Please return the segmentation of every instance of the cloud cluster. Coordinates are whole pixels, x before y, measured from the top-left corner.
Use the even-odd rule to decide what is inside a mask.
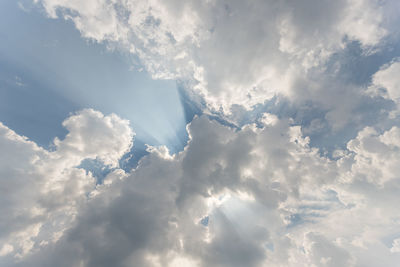
[[[86,131],[76,130],[82,122],[93,123],[107,133],[114,128],[124,129],[116,139],[127,141],[123,147],[106,146],[104,150],[121,154],[130,147],[132,134],[126,122],[114,116],[104,116],[92,110],[85,110],[64,121],[70,132],[54,152],[45,151],[2,125],[1,141],[11,147],[7,151],[24,154],[2,156],[9,160],[2,168],[2,186],[2,198],[4,213],[12,215],[2,218],[2,254],[11,266],[246,266],[377,266],[383,262],[385,266],[395,266],[400,258],[398,243],[400,218],[397,212],[400,157],[400,130],[396,127],[380,134],[372,128],[366,128],[347,144],[347,149],[336,152],[334,160],[322,156],[318,150],[309,146],[309,138],[302,135],[300,127],[285,119],[280,120],[267,113],[261,126],[248,125],[239,131],[204,117],[196,117],[188,127],[190,139],[184,151],[171,156],[165,147],[149,147],[149,152],[132,172],[126,173],[117,168],[105,178],[104,184],[95,186],[92,175],[65,163],[72,155],[60,149],[63,142],[76,144],[70,140],[86,136]],[[105,134],[95,131],[87,142],[94,145],[101,139],[106,145]],[[72,154],[81,159],[94,156],[88,147]]]
[[[99,112],[87,108],[70,117],[62,123],[70,131],[63,140],[55,139],[54,149],[50,151],[40,147],[25,137],[19,135],[4,125],[0,123],[0,175],[1,205],[0,210],[3,215],[0,220],[0,252],[1,256],[10,256],[19,259],[49,243],[57,241],[62,236],[65,229],[69,228],[77,214],[78,207],[87,201],[87,195],[95,189],[96,181],[92,175],[84,170],[76,167],[86,158],[96,158],[112,166],[117,166],[119,158],[129,150],[132,144],[133,134],[128,122],[114,115],[105,116]]]
[[[148,147],[148,153],[130,173],[120,169],[119,162],[132,147],[134,134],[127,121],[113,114],[106,116],[97,111],[86,109],[70,116],[62,124],[69,132],[63,140],[55,139],[51,150],[46,150],[0,123],[0,184],[1,214],[8,214],[0,218],[0,265],[11,266],[305,266],[396,266],[400,260],[400,217],[398,213],[400,178],[399,78],[400,64],[398,59],[371,70],[363,81],[356,81],[343,74],[350,59],[340,58],[350,56],[364,58],[384,48],[384,42],[393,31],[395,1],[353,0],[324,1],[314,0],[221,1],[97,0],[80,1],[60,0],[35,0],[40,2],[49,16],[72,20],[83,36],[136,55],[144,67],[154,78],[182,80],[186,87],[202,98],[214,116],[196,116],[188,126],[189,140],[183,151],[172,155],[166,147]],[[337,149],[328,155],[311,145],[317,131],[338,132],[342,129],[351,130],[353,134],[338,140],[323,140],[335,143]],[[110,167],[111,171],[99,185],[91,173],[78,167],[84,159],[97,159]],[[277,104],[287,100],[295,111],[291,114],[267,113],[253,106],[275,99]],[[243,117],[251,106],[257,115],[233,128],[223,119]],[[347,53],[350,45],[358,48],[358,54]]]
[[[382,41],[393,29],[393,16],[389,16],[394,1],[356,0],[324,1],[312,0],[294,1],[290,0],[282,1],[271,0],[265,1],[177,1],[105,0],[77,1],[55,0],[40,0],[48,15],[54,18],[60,16],[73,21],[84,37],[100,42],[106,41],[111,46],[117,47],[136,55],[145,69],[151,73],[154,78],[179,79],[186,81],[190,88],[204,97],[209,107],[217,110],[221,107],[228,113],[232,104],[242,105],[247,108],[270,99],[277,94],[294,99],[302,94],[307,87],[306,94],[314,94],[315,90],[329,93],[331,88],[318,85],[314,75],[325,75],[326,62],[332,54],[339,52],[350,42],[358,42],[366,54],[380,47]],[[315,67],[320,72],[314,73]],[[302,87],[299,83],[308,84]]]

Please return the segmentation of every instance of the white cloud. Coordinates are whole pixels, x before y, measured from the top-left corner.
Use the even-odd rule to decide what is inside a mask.
[[[372,84],[370,88],[370,92],[376,94],[381,95],[386,98],[392,100],[398,104],[400,100],[400,79],[398,75],[400,71],[400,63],[398,59],[395,59],[389,64],[384,65],[380,70],[373,75],[372,80]]]
[[[141,159],[137,168],[128,173],[118,168],[118,161],[131,147],[134,134],[126,121],[113,114],[106,116],[88,108],[65,119],[63,125],[69,132],[63,140],[55,139],[53,151],[44,149],[0,123],[0,184],[1,214],[10,214],[0,219],[0,264],[3,257],[9,265],[34,266],[171,266],[178,264],[196,266],[396,266],[400,259],[398,238],[400,218],[398,211],[400,176],[400,130],[397,126],[382,128],[370,126],[364,128],[330,159],[310,144],[310,138],[303,135],[306,131],[311,134],[328,126],[335,131],[351,123],[360,128],[360,115],[352,111],[377,95],[399,104],[399,61],[394,60],[373,75],[371,85],[367,88],[339,79],[335,68],[327,69],[330,56],[346,47],[346,39],[358,42],[366,54],[379,47],[383,39],[393,30],[386,16],[390,2],[362,0],[318,1],[314,0],[294,1],[166,1],[92,0],[88,1],[40,0],[48,15],[53,18],[60,16],[73,21],[83,36],[135,54],[155,79],[183,79],[189,87],[204,97],[209,108],[223,107],[226,116],[233,104],[244,105],[236,109],[240,111],[279,95],[290,100],[296,107],[310,103],[326,113],[310,122],[309,128],[294,124],[293,120],[271,114],[258,114],[257,125],[247,124],[240,129],[232,129],[206,117],[196,117],[188,127],[189,141],[181,153],[171,155],[166,147],[148,147],[149,154]],[[97,159],[115,168],[98,186],[90,173],[76,167],[86,158]]]
[[[352,166],[352,172],[358,175],[351,178],[355,179],[366,180],[371,183],[375,183],[382,186],[383,184],[399,177],[400,166],[400,162],[398,158],[398,150],[400,147],[400,130],[398,127],[394,127],[381,135],[380,135],[373,129],[368,127],[361,131],[355,139],[351,140],[348,144],[348,149],[355,154],[354,159],[355,162]]]
[[[384,7],[379,2],[374,0],[353,0],[348,2],[348,4],[344,11],[344,18],[338,26],[338,31],[345,35],[349,38],[358,41],[360,41],[363,46],[374,46],[378,44],[387,33],[387,30],[382,27],[384,19],[383,11]],[[390,3],[386,3],[386,5],[390,5]]]
[[[400,79],[398,75],[400,69],[400,65],[399,58],[394,58],[391,62],[382,66],[372,77],[372,81],[369,87],[368,86],[367,94],[373,97],[382,97],[393,102],[395,106],[392,109],[389,115],[389,119],[395,119],[399,117],[400,111]]]
[[[105,116],[100,112],[90,109],[86,109],[68,118],[63,122],[63,126],[69,131],[65,139],[61,141],[56,138],[54,142],[58,153],[65,157],[67,154],[71,159],[76,158],[71,164],[78,164],[85,158],[98,158],[106,164],[116,168],[118,161],[130,148],[133,135],[132,131],[127,120],[123,120],[116,115],[112,114]]]
[[[251,2],[235,1],[185,1],[184,3],[173,1],[96,0],[88,1],[40,0],[50,17],[54,17],[58,14],[72,20],[83,36],[100,42],[107,41],[110,45],[125,49],[137,55],[147,70],[156,78],[185,79],[196,92],[202,94],[210,107],[217,109],[221,106],[228,112],[231,104],[240,104],[246,107],[261,103],[277,94],[292,97],[297,95],[298,80],[314,81],[308,72],[311,67],[324,68],[324,64],[332,54],[342,49],[345,45],[344,39],[358,41],[368,50],[372,47],[379,46],[380,42],[388,33],[389,22],[383,20],[385,9],[379,1],[365,0],[317,1],[313,0],[301,1],[255,1]],[[329,88],[319,90],[329,91]]]
[[[386,266],[395,266],[399,259],[398,253],[393,253],[395,245],[385,243],[385,238],[398,236],[398,225],[400,218],[397,214],[398,189],[399,130],[395,127],[380,134],[371,128],[366,128],[348,143],[348,149],[333,160],[320,155],[318,150],[309,146],[309,138],[303,137],[299,126],[292,126],[290,120],[280,120],[276,118],[261,129],[249,124],[240,130],[235,130],[203,117],[193,119],[189,127],[190,141],[182,152],[170,156],[165,148],[149,148],[150,154],[142,159],[137,168],[128,174],[118,169],[105,178],[111,181],[95,188],[90,176],[83,172],[76,178],[89,188],[85,190],[74,183],[72,187],[63,180],[72,178],[77,169],[63,170],[55,197],[63,199],[60,204],[55,201],[40,202],[28,200],[27,208],[39,202],[44,211],[21,213],[31,218],[16,239],[2,239],[16,248],[8,253],[24,250],[31,251],[30,255],[24,255],[19,264],[33,266],[110,266],[128,266],[136,263],[142,266],[167,266],[175,262],[183,262],[189,266],[374,266],[379,262],[384,262]],[[17,144],[30,147],[34,158],[40,151],[49,158],[52,152],[47,152],[7,130],[7,135],[20,140]],[[59,234],[60,227],[44,227],[47,223],[59,220],[59,212],[77,215],[75,222],[63,219],[63,232]],[[37,242],[45,228],[48,236],[56,236],[58,241],[45,243],[38,247]],[[16,218],[11,218],[3,225],[15,227]],[[42,198],[49,199],[49,192],[40,191]],[[45,219],[33,221],[40,214],[46,214]],[[7,169],[14,170],[17,163],[13,161]],[[42,175],[42,179],[52,182],[51,176]],[[200,221],[208,215],[208,222],[205,226]],[[12,189],[17,196],[27,195]],[[89,199],[85,198],[85,193],[92,192]],[[274,117],[266,113],[265,118]],[[37,194],[26,188],[26,192]],[[102,134],[95,131],[101,139]]]
[[[0,220],[0,243],[2,244],[1,255],[12,254],[17,258],[23,257],[50,242],[55,242],[71,224],[77,214],[79,205],[87,201],[87,194],[94,190],[96,186],[95,181],[91,174],[81,169],[76,168],[83,159],[96,157],[108,164],[117,165],[119,159],[132,145],[133,134],[127,121],[121,119],[114,115],[104,116],[99,112],[87,109],[70,116],[63,124],[69,131],[65,139],[61,140],[56,139],[54,151],[45,150],[26,138],[17,134],[4,125],[0,123],[0,177],[1,203],[0,211],[3,215]]]

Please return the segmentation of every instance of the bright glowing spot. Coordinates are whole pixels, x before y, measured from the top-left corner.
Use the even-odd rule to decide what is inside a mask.
[[[211,196],[207,198],[207,206],[209,209],[209,211],[211,211],[215,208],[217,208],[219,207],[225,202],[231,198],[231,196],[229,192],[223,193],[218,195],[214,195],[214,197],[209,191],[209,193]]]
[[[176,256],[170,263],[168,266],[171,267],[178,267],[176,266],[183,267],[194,267],[199,266],[194,260],[184,257],[180,256]]]

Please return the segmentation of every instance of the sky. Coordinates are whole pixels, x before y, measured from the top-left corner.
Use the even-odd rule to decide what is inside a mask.
[[[395,267],[400,261],[400,129],[400,4],[397,0],[256,0],[252,1],[196,0],[181,1],[171,0],[2,0],[0,6],[0,214],[0,266],[131,267],[257,266],[282,267],[314,266]]]

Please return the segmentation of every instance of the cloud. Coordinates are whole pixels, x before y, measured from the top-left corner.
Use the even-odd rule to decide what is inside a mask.
[[[391,11],[384,4],[373,0],[363,0],[324,2],[311,0],[301,1],[254,1],[250,3],[241,1],[187,1],[180,3],[173,1],[110,1],[98,0],[88,1],[40,0],[48,15],[54,18],[60,16],[73,21],[84,37],[100,42],[106,41],[111,47],[125,50],[137,56],[142,64],[155,78],[170,79],[180,79],[187,82],[188,87],[204,97],[209,107],[218,110],[220,106],[228,113],[232,104],[239,104],[249,108],[253,105],[262,103],[276,95],[280,95],[294,99],[298,93],[298,81],[313,82],[313,76],[308,72],[312,68],[324,69],[327,61],[334,53],[341,52],[348,42],[358,41],[366,52],[377,48],[389,33],[391,22],[384,13]],[[328,87],[319,90],[329,91]]]
[[[71,159],[75,156],[76,160],[71,164],[79,164],[85,158],[97,158],[106,164],[116,168],[118,161],[131,147],[131,141],[134,136],[127,120],[123,120],[116,115],[112,114],[105,116],[100,112],[90,109],[86,109],[66,119],[62,124],[69,132],[61,142],[57,137],[54,141],[57,152],[64,156],[69,155]]]
[[[391,100],[398,104],[400,100],[400,80],[397,74],[399,73],[400,69],[400,64],[399,59],[395,59],[391,62],[381,67],[381,69],[373,75],[372,80],[372,84],[370,88],[370,92],[374,94],[383,96],[383,97]]]
[[[400,252],[400,239],[396,239],[394,240],[393,241],[393,245],[391,249],[389,250],[393,253],[397,253]]]
[[[117,168],[106,177],[104,184],[95,186],[92,176],[70,165],[61,170],[54,166],[51,177],[47,172],[37,176],[35,170],[40,164],[47,170],[53,165],[52,153],[61,153],[45,151],[3,126],[2,139],[13,140],[13,145],[27,147],[23,150],[28,162],[12,161],[3,170],[18,171],[18,164],[28,164],[32,171],[19,178],[24,185],[10,191],[16,198],[2,194],[3,202],[11,203],[4,212],[12,214],[19,210],[26,220],[15,217],[4,218],[2,224],[15,229],[3,232],[1,254],[15,255],[25,247],[25,254],[14,260],[18,266],[132,266],[174,266],[178,261],[190,266],[375,266],[380,260],[387,266],[395,266],[399,259],[395,250],[399,219],[397,215],[398,162],[400,147],[398,140],[399,130],[395,127],[380,134],[370,127],[362,130],[357,137],[349,142],[346,150],[336,153],[336,158],[330,159],[321,155],[317,149],[310,147],[308,137],[304,137],[299,126],[293,125],[290,120],[276,118],[272,115],[265,114],[266,121],[260,128],[250,124],[237,131],[204,116],[195,118],[188,127],[190,139],[184,151],[171,156],[165,147],[149,147],[149,154],[141,159],[137,168],[128,174]],[[92,124],[101,117],[99,113],[90,110],[81,112],[65,120],[76,127],[86,119]],[[102,125],[113,118],[118,126],[127,125],[126,121],[105,115],[100,121]],[[51,186],[52,191],[40,188],[44,181]],[[93,135],[103,139],[103,133],[94,130]],[[78,133],[70,127],[70,136]],[[41,177],[37,182],[29,181],[34,177]],[[6,179],[1,184],[11,188]],[[34,207],[43,209],[33,214]],[[20,210],[30,207],[31,212]],[[24,165],[22,172],[30,170]],[[30,190],[36,185],[40,190]],[[32,157],[38,161],[31,164]],[[106,133],[110,128],[101,129]]]
[[[0,220],[0,239],[2,246],[0,250],[2,256],[12,255],[16,258],[21,258],[37,250],[49,243],[57,241],[74,220],[79,206],[87,200],[87,195],[96,188],[95,180],[91,174],[77,167],[84,158],[97,158],[106,164],[117,165],[120,157],[128,151],[132,144],[133,134],[127,121],[121,119],[113,114],[105,116],[99,112],[89,109],[85,109],[71,116],[62,123],[70,131],[63,140],[55,139],[54,149],[50,151],[40,147],[25,137],[19,135],[4,125],[0,123],[0,143],[2,147],[0,169],[1,206],[0,211],[8,216],[2,216]]]
[[[359,49],[358,57],[366,58],[384,48],[386,39],[394,31],[392,23],[397,20],[389,7],[397,6],[393,1],[346,0],[321,2],[316,0],[288,1],[157,1],[92,0],[88,1],[40,0],[49,17],[72,20],[82,36],[135,55],[153,78],[181,80],[189,94],[204,99],[204,115],[193,119],[187,126],[189,141],[181,152],[172,155],[165,146],[147,148],[147,153],[132,171],[126,172],[119,168],[119,161],[132,147],[134,134],[128,122],[113,114],[107,116],[91,109],[82,110],[66,119],[62,124],[69,132],[63,140],[55,139],[52,150],[44,149],[0,123],[0,184],[1,214],[11,214],[0,219],[0,264],[12,266],[329,266],[396,266],[400,260],[398,227],[400,128],[396,124],[399,113],[386,103],[399,104],[399,63],[396,58],[360,82],[344,78],[346,61],[341,58],[351,56],[346,49],[351,45]],[[335,132],[352,131],[333,145],[339,147],[330,156],[310,144],[316,132]],[[77,167],[85,159],[96,159],[111,167],[102,184],[97,184],[91,173]],[[283,105],[288,102],[294,112],[263,113],[269,103]],[[233,128],[230,120],[239,125]]]

